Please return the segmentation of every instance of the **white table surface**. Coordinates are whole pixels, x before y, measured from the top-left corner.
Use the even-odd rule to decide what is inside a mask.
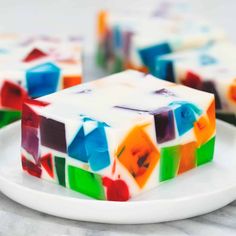
[[[209,214],[189,219],[179,221],[156,224],[140,225],[117,225],[99,224],[67,220],[58,218],[34,211],[18,204],[9,199],[0,192],[0,236],[4,235],[15,236],[21,235],[40,236],[55,235],[60,236],[71,235],[88,236],[92,235],[99,236],[107,235],[111,236],[138,235],[163,235],[167,236],[172,235],[178,236],[191,235],[205,235],[219,236],[236,235],[236,201],[225,207]],[[95,44],[94,24],[96,11],[101,7],[105,7],[111,9],[122,9],[127,6],[132,7],[149,6],[154,0],[72,0],[21,0],[0,0],[0,31],[33,33],[70,34],[79,34],[83,35],[85,42],[85,81],[101,77],[104,73],[95,67],[90,56]],[[203,16],[215,24],[224,28],[232,40],[236,42],[236,30],[235,26],[236,18],[236,1],[232,0],[189,0],[194,8],[194,13]]]

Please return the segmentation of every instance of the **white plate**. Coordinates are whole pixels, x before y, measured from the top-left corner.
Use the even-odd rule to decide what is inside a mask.
[[[173,180],[161,185],[161,186],[130,201],[126,202],[111,202],[94,200],[80,194],[51,183],[29,176],[21,171],[20,158],[20,126],[19,122],[5,128],[0,131],[0,190],[11,199],[33,209],[56,216],[72,219],[106,223],[120,223],[124,224],[137,223],[147,223],[160,222],[187,218],[210,212],[226,205],[236,199],[236,128],[221,121],[217,121],[217,136],[215,158],[214,162],[198,168],[180,176]]]

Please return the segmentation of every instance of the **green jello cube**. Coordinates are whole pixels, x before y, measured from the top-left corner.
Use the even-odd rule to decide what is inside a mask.
[[[76,191],[80,192],[89,196],[100,200],[104,200],[105,198],[104,189],[100,175],[91,173],[82,169],[69,165],[68,168],[68,176],[69,184],[70,188]]]
[[[197,149],[196,153],[197,159],[197,166],[202,165],[211,161],[212,161],[214,153],[214,147],[215,141],[215,137],[214,137],[207,142]]]
[[[178,171],[180,160],[180,146],[178,145],[175,146],[165,147],[161,149],[160,168],[160,181],[163,181],[174,178],[176,175]]]
[[[0,128],[1,128],[11,123],[20,119],[21,117],[21,113],[20,111],[12,110],[0,110]]]

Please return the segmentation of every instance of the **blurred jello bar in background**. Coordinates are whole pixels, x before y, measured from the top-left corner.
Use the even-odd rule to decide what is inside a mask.
[[[154,74],[155,68],[155,62],[157,57],[168,53],[200,47],[212,42],[225,40],[225,33],[220,29],[213,27],[203,20],[185,13],[182,8],[174,8],[176,11],[168,11],[168,7],[165,8],[159,8],[159,14],[158,12],[158,8],[154,11],[149,13],[140,11],[118,13],[116,12],[102,11],[98,14],[97,25],[97,38],[98,38],[96,59],[98,65],[106,69],[110,72],[117,72],[126,69],[133,69]]]
[[[82,75],[81,52],[81,39],[76,37],[61,38],[46,36],[30,36],[11,34],[0,34],[0,128],[16,120],[20,119],[21,113],[22,103],[25,99],[38,97],[53,93],[61,89],[67,88],[81,83]]]
[[[236,45],[224,42],[224,43],[212,44],[197,50],[190,50],[186,52],[181,52],[159,57],[156,61],[156,69],[155,73],[159,78],[173,82],[176,82],[197,89],[212,93],[215,95],[217,114],[218,117],[236,125]]]
[[[125,71],[102,79],[80,85],[34,100],[24,103],[22,121],[22,162],[23,170],[31,175],[48,180],[89,196],[100,200],[125,201],[137,195],[155,187],[164,181],[171,179],[189,170],[209,162],[213,159],[215,136],[215,95],[172,83],[135,71]]]

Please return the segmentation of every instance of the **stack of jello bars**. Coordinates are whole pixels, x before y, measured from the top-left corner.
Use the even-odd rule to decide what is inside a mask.
[[[110,72],[117,72],[126,69],[135,69],[144,72],[148,72],[164,80],[180,83],[190,87],[213,93],[216,99],[217,116],[236,125],[236,73],[235,62],[236,46],[227,40],[225,33],[221,30],[200,19],[188,14],[184,13],[184,7],[181,11],[169,11],[167,7],[162,11],[154,11],[148,14],[133,14],[125,12],[117,12],[101,11],[98,15],[97,33],[98,37],[97,50],[97,64],[103,68]]]
[[[81,84],[81,41],[77,38],[58,38],[42,36],[27,37],[19,35],[0,35],[0,128],[20,118],[22,110],[22,132],[21,161],[24,172],[36,177],[47,180],[99,200],[126,201],[139,194],[156,187],[162,183],[179,175],[213,160],[216,128],[215,115],[215,106],[219,116],[235,124],[236,102],[236,70],[234,66],[236,47],[227,40],[223,31],[189,15],[183,13],[184,9],[162,7],[152,12],[132,12],[116,13],[101,11],[98,17],[97,63],[111,73],[120,72],[88,83]]]
[[[25,99],[31,98],[35,98],[46,95],[71,86],[81,83],[81,75],[82,71],[81,60],[81,46],[80,39],[75,37],[67,38],[61,38],[45,36],[28,36],[12,34],[0,34],[0,128],[16,120],[20,119],[22,104]]]

